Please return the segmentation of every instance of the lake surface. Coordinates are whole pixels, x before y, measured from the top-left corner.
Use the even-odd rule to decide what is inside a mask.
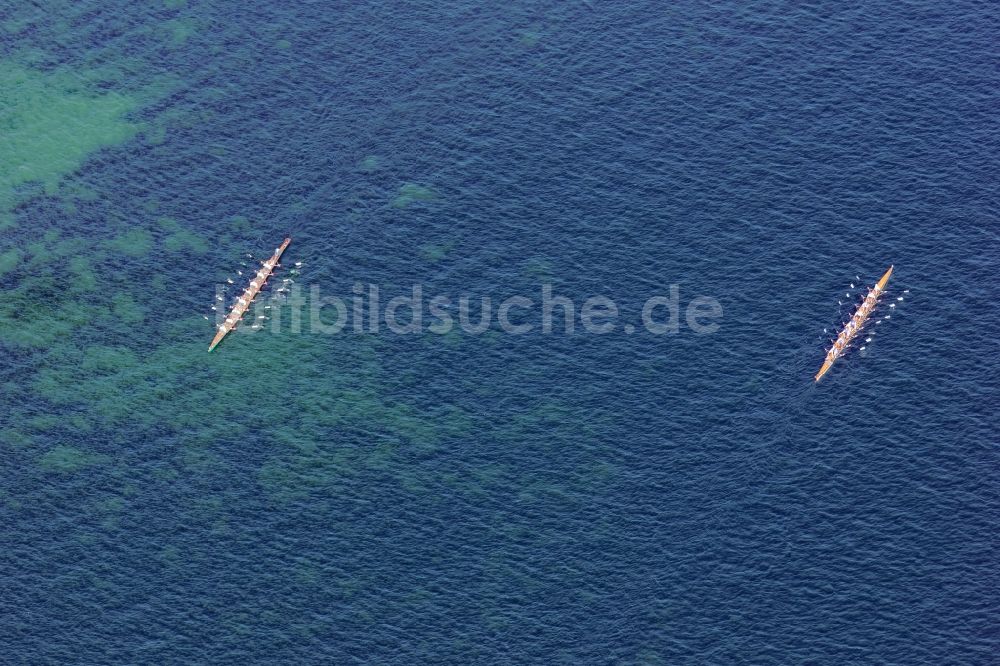
[[[995,532],[1000,513],[996,417],[1000,274],[996,40],[1000,11],[985,3],[877,2],[862,6],[720,3],[351,3],[87,2],[0,6],[0,664],[223,664],[987,664],[997,652],[998,563]],[[230,338],[209,355],[215,288],[269,254],[285,235],[292,237],[278,281],[301,262],[295,284],[352,302],[354,284],[379,286],[383,304],[421,284],[425,296],[532,299],[520,322],[538,314],[543,284],[580,307],[592,295],[612,298],[621,313],[611,333],[555,330],[509,335],[495,322],[485,333],[293,332],[291,322]],[[812,378],[851,303],[892,264],[896,272],[868,333],[818,384]],[[668,295],[677,284],[681,308],[706,295],[723,308],[717,332],[653,335],[639,320],[646,299]]]

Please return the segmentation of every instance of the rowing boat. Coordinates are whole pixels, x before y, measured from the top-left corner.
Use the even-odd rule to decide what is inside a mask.
[[[270,259],[263,263],[261,268],[250,282],[248,287],[237,300],[224,322],[218,326],[218,331],[207,351],[211,352],[231,330],[236,327],[254,299],[260,291],[278,263],[282,254],[291,242],[291,238],[286,238]]]
[[[893,270],[891,265],[876,285],[871,288],[863,301],[849,321],[841,331],[833,346],[829,350],[822,366],[815,376],[815,381],[819,381],[822,376],[826,373],[837,359],[843,354],[850,342],[861,330],[885,289]]]

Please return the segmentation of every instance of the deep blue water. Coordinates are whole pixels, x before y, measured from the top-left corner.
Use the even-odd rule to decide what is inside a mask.
[[[995,664],[998,645],[997,468],[998,174],[996,38],[1000,12],[989,3],[609,3],[270,3],[248,6],[193,1],[149,9],[118,1],[5,12],[30,20],[0,44],[0,58],[18,60],[35,48],[37,70],[118,65],[130,73],[108,86],[143,99],[130,118],[148,125],[135,139],[94,153],[59,191],[24,199],[0,248],[30,249],[49,230],[77,240],[83,257],[130,228],[149,230],[155,249],[143,255],[100,254],[97,308],[125,292],[147,313],[140,326],[96,315],[44,348],[0,342],[0,427],[9,433],[0,468],[0,663],[475,664]],[[355,281],[379,284],[387,298],[420,283],[428,294],[538,297],[543,282],[573,300],[607,294],[634,323],[645,300],[679,284],[682,305],[699,294],[717,298],[725,312],[714,334],[487,334],[235,336],[208,357],[211,328],[199,318],[221,273],[247,251],[266,252],[286,234],[295,238],[286,261],[304,261],[302,281],[347,297]],[[899,305],[863,353],[854,348],[819,385],[812,380],[840,316],[835,302],[856,275],[870,282],[895,264],[890,300]],[[52,279],[29,292],[42,318],[73,258],[64,256],[41,271]],[[205,252],[171,252],[162,216],[204,239]],[[69,471],[43,464],[52,450],[70,445],[90,461]],[[194,27],[183,43],[169,44],[161,26],[180,17]],[[114,348],[132,361],[87,365],[94,348]],[[401,207],[392,203],[409,182],[434,194]],[[21,268],[2,277],[4,290],[33,282]],[[73,199],[72,183],[96,193]]]

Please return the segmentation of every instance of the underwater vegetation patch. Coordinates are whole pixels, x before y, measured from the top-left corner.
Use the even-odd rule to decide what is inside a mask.
[[[182,46],[190,37],[196,33],[198,27],[196,21],[191,18],[180,18],[163,22],[162,29],[168,41],[172,46],[177,47]]]
[[[397,208],[403,208],[415,202],[435,200],[436,196],[435,192],[427,187],[412,182],[402,185],[398,194],[394,199],[392,205]]]
[[[145,318],[145,311],[128,293],[118,293],[113,296],[112,301],[113,305],[112,312],[120,321],[130,324],[136,324],[142,322]]]
[[[551,281],[555,279],[554,271],[550,262],[542,257],[531,258],[524,262],[521,272],[523,276],[536,280]]]
[[[207,240],[203,237],[183,227],[176,219],[164,217],[157,220],[158,225],[165,230],[172,232],[163,241],[164,248],[170,252],[193,252],[199,254],[205,254],[209,248]]]
[[[101,307],[85,304],[75,304],[69,301],[46,306],[35,297],[35,292],[51,292],[55,289],[50,280],[40,279],[27,279],[16,289],[6,291],[0,303],[0,340],[13,345],[35,348],[48,347],[56,340],[66,336],[76,327],[86,324],[101,312]]]
[[[140,257],[149,253],[152,248],[153,242],[153,237],[151,233],[145,229],[137,228],[125,233],[108,242],[108,247],[117,254],[121,254],[132,257]]]
[[[39,460],[39,464],[45,471],[61,473],[70,473],[102,462],[102,456],[94,455],[68,445],[59,445],[44,454]]]
[[[541,39],[543,35],[541,31],[538,27],[532,27],[534,28],[521,30],[519,40],[522,46],[529,48],[535,47]]]
[[[82,361],[80,365],[81,369],[88,373],[113,372],[121,369],[134,367],[139,362],[135,352],[124,347],[111,347],[99,346],[85,350]]]
[[[425,244],[420,246],[420,252],[422,257],[430,263],[436,263],[444,259],[447,255],[455,246],[456,242],[453,240],[443,243],[437,244]]]
[[[73,258],[69,263],[69,267],[74,277],[73,286],[76,291],[91,291],[95,290],[97,283],[96,275],[91,262],[87,257],[81,255]]]
[[[21,258],[21,251],[15,248],[1,254],[0,255],[0,277],[16,268]]]
[[[65,72],[47,73],[28,68],[7,60],[0,60],[0,89],[5,94],[0,108],[0,127],[4,127],[2,151],[5,157],[0,163],[0,211],[11,209],[16,202],[15,189],[27,183],[40,182],[49,194],[57,188],[62,177],[78,169],[88,155],[99,148],[125,142],[137,132],[139,126],[124,119],[125,114],[136,108],[136,102],[127,96],[112,92],[92,93],[78,79]]]
[[[31,440],[29,436],[18,430],[11,428],[0,430],[0,442],[16,449],[26,448],[31,444]]]
[[[362,172],[369,173],[379,170],[380,162],[379,156],[371,155],[364,158],[359,164],[359,168]]]

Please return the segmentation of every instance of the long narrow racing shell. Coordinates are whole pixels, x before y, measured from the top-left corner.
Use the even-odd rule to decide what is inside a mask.
[[[838,336],[834,344],[828,352],[823,365],[815,376],[815,381],[819,381],[846,349],[850,342],[861,330],[876,305],[886,286],[893,271],[893,265],[889,268],[875,286],[871,288],[862,303],[855,312],[851,319]]]
[[[216,335],[208,349],[210,353],[239,322],[254,299],[260,291],[278,263],[282,254],[291,242],[291,238],[286,238],[270,259],[263,263],[261,268],[250,282],[247,288],[236,301],[227,317],[219,327]]]

